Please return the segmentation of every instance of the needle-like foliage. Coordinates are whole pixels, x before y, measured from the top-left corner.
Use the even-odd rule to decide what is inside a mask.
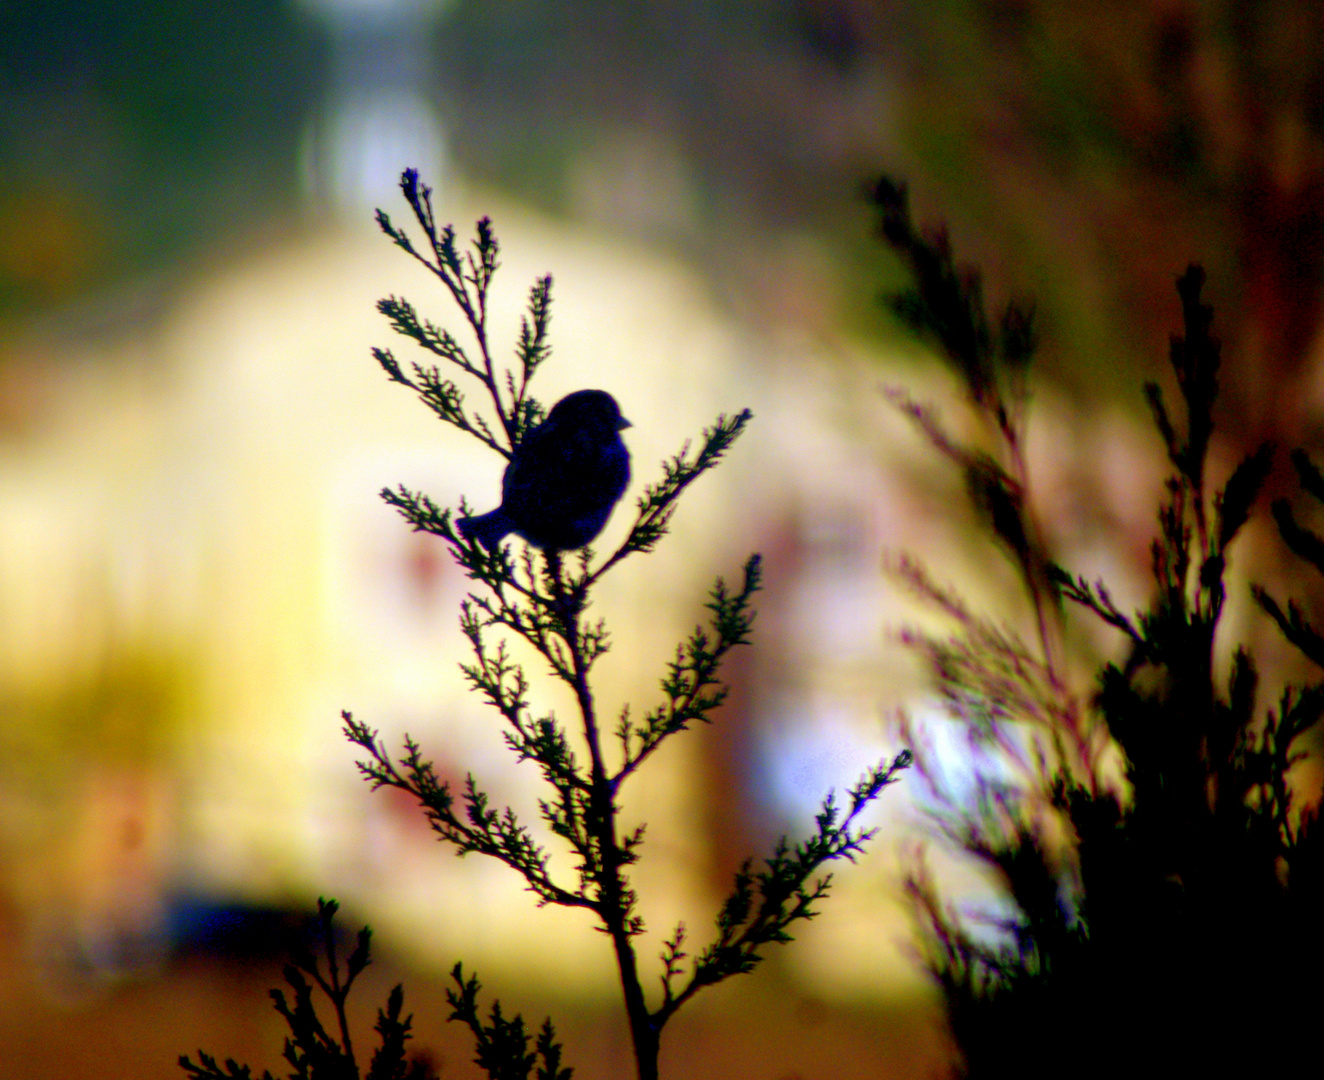
[[[906,753],[874,768],[850,791],[844,814],[829,795],[808,841],[780,843],[757,871],[745,864],[718,915],[715,940],[692,959],[681,950],[682,927],[664,947],[661,1002],[649,1004],[633,942],[644,926],[628,870],[642,855],[644,826],[623,835],[616,826],[628,780],[672,738],[696,723],[708,723],[728,695],[719,670],[729,651],[749,642],[762,566],[756,554],[747,561],[737,583],[716,582],[707,604],[709,619],[680,644],[661,681],[661,700],[641,715],[624,708],[609,733],[592,691],[592,670],[611,645],[604,621],[586,618],[595,584],[630,556],[650,552],[668,531],[681,494],[723,458],[752,418],[746,410],[718,417],[693,445],[686,441],[637,498],[634,520],[621,544],[601,559],[590,547],[572,554],[520,545],[490,549],[458,532],[451,509],[439,507],[425,494],[401,487],[381,492],[413,528],[439,537],[476,588],[463,603],[460,618],[473,658],[461,667],[471,686],[502,719],[506,744],[519,760],[534,763],[549,791],[539,803],[541,826],[571,850],[570,871],[554,863],[536,828],[505,807],[496,807],[473,775],[458,792],[441,782],[418,744],[406,737],[403,755],[392,755],[369,726],[344,713],[345,732],[367,755],[359,767],[374,788],[392,787],[415,796],[438,837],[462,854],[476,853],[500,860],[520,876],[540,903],[583,909],[611,940],[641,1080],[656,1078],[660,1034],[667,1020],[699,989],[755,967],[771,945],[787,942],[791,925],[814,915],[830,883],[822,864],[856,855],[873,833],[858,826],[858,816],[910,761]],[[489,289],[498,264],[498,245],[489,221],[480,221],[471,251],[461,253],[451,226],[438,227],[429,190],[411,169],[400,185],[424,238],[418,245],[379,211],[381,229],[440,280],[463,315],[475,344],[470,348],[418,315],[411,303],[392,296],[379,306],[392,325],[438,361],[404,369],[388,349],[373,353],[391,380],[411,388],[440,419],[508,459],[547,411],[530,392],[530,381],[549,353],[551,278],[534,283],[511,367],[502,370],[490,354],[487,321]],[[525,1076],[533,1061],[523,1026],[504,1019],[497,1006],[484,1022],[473,1003],[477,982],[463,982],[451,1003],[479,1040],[479,1064],[493,1076]],[[574,695],[578,713],[573,725],[535,706],[530,679],[506,646],[508,634],[527,642]],[[550,1024],[538,1041],[547,1047],[538,1076],[563,1080]],[[471,405],[455,377],[478,382],[483,406]]]
[[[953,792],[921,738],[916,750],[920,772],[936,798],[938,823],[952,841],[986,867],[1011,912],[982,927],[944,900],[931,875],[921,868],[911,881],[930,969],[944,993],[965,1076],[1283,1075],[1319,1058],[1312,1031],[1324,999],[1317,973],[1324,951],[1317,914],[1324,899],[1317,784],[1304,789],[1293,767],[1304,757],[1304,736],[1324,713],[1324,686],[1286,687],[1267,710],[1258,703],[1259,677],[1249,651],[1218,640],[1235,543],[1274,461],[1270,446],[1249,453],[1217,487],[1208,474],[1221,356],[1199,266],[1177,279],[1183,326],[1169,350],[1181,405],[1175,413],[1156,383],[1145,395],[1172,468],[1152,545],[1152,600],[1139,612],[1122,611],[1106,585],[1055,567],[1025,497],[1030,483],[1019,454],[1024,413],[1004,392],[1025,374],[1020,345],[999,345],[973,272],[954,269],[945,234],[914,229],[902,186],[884,180],[875,191],[883,238],[913,267],[918,285],[899,305],[911,324],[934,335],[994,433],[992,451],[963,446],[945,435],[930,410],[897,398],[939,450],[965,471],[976,506],[1018,569],[1041,633],[1035,648],[933,584],[914,560],[899,561],[900,575],[953,619],[952,635],[910,634],[927,659],[952,717],[999,762],[998,776],[980,779],[971,798]],[[1076,701],[1063,676],[1060,600],[1070,601],[1117,631],[1126,659],[1103,666],[1092,702]],[[1309,659],[1324,663],[1324,639],[1295,602],[1285,608],[1258,587],[1259,604]],[[1324,572],[1324,543],[1281,501],[1273,508],[1285,543]],[[1304,491],[1324,500],[1324,484],[1304,453],[1294,458]],[[1120,757],[1125,781],[1117,785],[1104,765],[1110,753]]]
[[[316,938],[326,957],[325,972],[311,948],[301,944],[285,969],[285,978],[294,995],[291,1002],[279,988],[270,991],[274,1004],[290,1029],[283,1055],[290,1067],[289,1080],[436,1080],[436,1075],[425,1057],[407,1058],[405,1047],[411,1036],[412,1016],[401,1017],[404,990],[398,985],[392,990],[385,1008],[379,1010],[375,1029],[380,1039],[366,1072],[361,1071],[355,1056],[346,1011],[346,1002],[351,986],[370,961],[370,930],[363,928],[342,967],[336,958],[337,942],[334,919],[339,907],[335,900],[319,900]],[[187,1056],[181,1056],[178,1063],[191,1080],[254,1080],[250,1068],[229,1059],[222,1065],[201,1050],[196,1064]],[[330,1001],[335,1021],[334,1030],[327,1031],[314,1006],[314,987]],[[261,1080],[276,1080],[269,1071],[263,1071]]]
[[[717,417],[694,444],[686,440],[637,498],[634,520],[620,546],[601,558],[588,546],[574,553],[517,544],[488,547],[456,529],[457,512],[403,486],[380,492],[413,529],[438,538],[475,587],[462,604],[459,621],[473,654],[461,667],[471,687],[498,714],[507,746],[520,762],[532,762],[547,787],[537,825],[494,803],[472,774],[457,792],[441,779],[419,744],[406,734],[402,754],[389,751],[373,728],[344,712],[344,734],[366,753],[358,767],[373,789],[393,788],[415,797],[437,837],[461,855],[473,853],[499,860],[518,875],[539,902],[583,910],[612,943],[639,1080],[657,1080],[661,1032],[674,1013],[701,989],[757,967],[772,946],[789,942],[794,925],[815,916],[831,885],[824,863],[858,856],[874,832],[859,825],[860,816],[911,761],[907,751],[869,769],[847,793],[844,806],[829,792],[807,840],[778,842],[766,859],[745,862],[717,913],[712,940],[692,957],[683,950],[683,925],[662,946],[660,998],[649,1001],[634,944],[644,925],[628,869],[642,857],[644,825],[624,834],[617,828],[628,781],[672,739],[696,723],[710,723],[729,693],[719,671],[730,650],[749,643],[762,570],[759,555],[749,557],[736,584],[716,581],[706,605],[710,617],[679,645],[660,682],[660,699],[642,714],[624,708],[610,730],[600,715],[591,684],[594,665],[611,648],[605,621],[586,617],[597,581],[631,556],[650,552],[668,532],[680,495],[721,460],[752,419],[748,409]],[[492,359],[487,321],[491,283],[499,265],[497,239],[488,219],[480,220],[471,250],[461,251],[452,227],[437,224],[430,189],[407,169],[400,187],[423,235],[418,244],[379,210],[381,230],[438,279],[460,311],[474,342],[467,344],[423,317],[408,300],[391,295],[378,305],[392,327],[431,357],[404,367],[388,348],[372,352],[391,381],[409,387],[441,420],[509,461],[548,411],[529,391],[532,378],[550,354],[551,277],[535,282],[519,331],[513,365],[504,368]],[[519,1016],[508,1018],[496,1001],[484,1016],[478,1006],[479,981],[455,965],[450,1014],[474,1034],[477,1064],[494,1080],[571,1080],[550,1019],[533,1039]],[[343,1010],[344,996],[366,957],[366,935],[342,983],[333,958],[329,980],[302,964],[335,1005],[340,1037],[323,1030],[312,1007],[310,989],[291,968],[296,1003],[277,1002],[296,1034],[286,1050],[300,1080],[359,1080]],[[532,683],[507,646],[511,635],[527,643],[574,695],[578,715],[570,723],[535,706]],[[241,1080],[248,1068],[202,1056],[200,1065],[182,1062],[197,1080]],[[385,1047],[401,1047],[408,1030],[395,995],[379,1026]],[[369,1080],[424,1080],[383,1051],[374,1060]],[[570,851],[570,867],[554,860],[543,840],[555,836]],[[479,384],[479,403],[470,402],[459,379]]]

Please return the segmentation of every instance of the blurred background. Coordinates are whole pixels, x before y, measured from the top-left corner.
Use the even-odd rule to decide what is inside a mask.
[[[753,644],[728,669],[736,690],[720,724],[677,740],[627,792],[627,814],[650,825],[640,874],[647,960],[680,918],[699,941],[734,867],[786,831],[802,836],[822,794],[899,747],[895,712],[937,713],[918,665],[895,638],[918,614],[883,573],[884,552],[916,551],[975,605],[1029,627],[1011,570],[975,528],[958,478],[883,400],[887,385],[934,403],[956,431],[968,422],[953,381],[877,302],[905,276],[874,238],[864,191],[882,170],[908,181],[921,220],[946,220],[958,252],[984,269],[989,297],[1034,296],[1045,342],[1033,383],[1030,472],[1055,553],[1065,565],[1108,580],[1122,605],[1141,602],[1163,465],[1138,386],[1166,372],[1167,335],[1181,324],[1172,281],[1192,259],[1205,264],[1226,355],[1217,457],[1229,465],[1264,438],[1319,443],[1318,337],[1324,236],[1324,10],[1290,0],[1150,0],[1095,9],[1043,0],[248,0],[214,5],[53,1],[0,12],[0,1077],[177,1077],[176,1056],[204,1049],[274,1068],[283,1030],[264,992],[278,981],[287,935],[321,895],[340,899],[347,928],[370,922],[379,958],[358,1001],[362,1019],[403,979],[420,1043],[447,1076],[474,1076],[467,1035],[444,1024],[443,975],[460,958],[511,1008],[556,1018],[578,1077],[626,1076],[630,1057],[607,945],[575,914],[535,908],[506,872],[437,846],[412,805],[366,789],[339,727],[343,707],[397,745],[407,730],[452,780],[468,772],[532,819],[538,790],[459,675],[461,579],[440,545],[409,531],[375,493],[403,481],[446,505],[496,503],[501,462],[441,424],[375,367],[372,345],[415,358],[373,309],[379,296],[406,295],[437,324],[463,329],[445,294],[372,226],[374,206],[409,225],[397,176],[416,165],[463,238],[488,214],[504,249],[491,318],[498,355],[508,355],[533,278],[553,274],[553,360],[537,377],[544,402],[583,385],[611,390],[623,404],[638,487],[718,413],[752,407],[756,421],[723,465],[690,491],[660,551],[616,570],[597,600],[615,640],[598,688],[605,710],[651,707],[667,657],[698,619],[710,584],[760,550],[768,573]],[[938,1001],[917,964],[901,881],[929,835],[915,784],[884,793],[872,855],[841,870],[824,914],[754,975],[701,996],[668,1030],[663,1063],[685,1077],[944,1076],[949,1057]],[[1252,532],[1262,582],[1288,574]],[[622,538],[630,515],[619,510],[599,546]],[[1107,638],[1081,645],[1093,657],[1118,647]],[[971,767],[951,744],[952,775]]]

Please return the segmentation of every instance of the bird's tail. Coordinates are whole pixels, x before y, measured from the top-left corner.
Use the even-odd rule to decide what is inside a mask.
[[[463,538],[471,540],[476,539],[485,549],[494,550],[507,535],[512,531],[514,526],[501,507],[488,513],[474,517],[457,518],[456,525]]]

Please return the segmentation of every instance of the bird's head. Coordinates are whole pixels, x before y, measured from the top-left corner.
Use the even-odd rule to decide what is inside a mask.
[[[554,405],[547,417],[548,422],[558,425],[601,425],[617,431],[632,427],[631,423],[622,416],[617,402],[612,395],[602,390],[586,389],[569,394]]]

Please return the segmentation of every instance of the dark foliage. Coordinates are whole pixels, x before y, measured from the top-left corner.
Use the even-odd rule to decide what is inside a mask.
[[[706,606],[712,617],[679,645],[661,681],[661,702],[640,716],[625,708],[610,730],[598,714],[590,673],[611,645],[604,621],[585,618],[597,580],[629,557],[651,551],[668,530],[679,498],[688,486],[719,462],[752,418],[746,409],[731,417],[720,414],[694,450],[687,441],[637,498],[635,519],[621,545],[600,561],[590,546],[625,485],[629,467],[610,468],[608,489],[593,500],[590,524],[551,536],[521,519],[516,555],[501,543],[511,529],[477,527],[463,499],[457,513],[403,487],[380,493],[414,529],[438,537],[467,577],[481,585],[461,605],[461,626],[474,652],[462,672],[503,721],[505,742],[519,760],[534,763],[551,793],[538,803],[543,827],[568,846],[571,866],[553,860],[536,833],[508,807],[496,808],[473,775],[454,793],[411,737],[394,757],[371,727],[343,713],[345,735],[367,754],[358,767],[373,788],[395,788],[414,797],[436,834],[459,854],[480,853],[510,866],[540,902],[584,910],[612,944],[639,1080],[657,1080],[661,1031],[678,1009],[703,988],[754,969],[774,945],[789,943],[795,924],[814,917],[832,882],[823,865],[837,859],[854,860],[875,833],[859,825],[859,816],[912,761],[907,750],[866,770],[841,803],[829,791],[806,841],[780,840],[765,859],[745,861],[716,915],[712,941],[691,957],[682,924],[665,941],[660,959],[661,998],[649,1004],[634,945],[644,926],[629,874],[644,847],[644,825],[624,835],[617,828],[626,784],[666,741],[698,722],[709,723],[729,693],[718,672],[727,653],[749,641],[761,575],[760,556],[750,556],[736,588],[717,580]],[[472,351],[417,313],[409,301],[391,296],[378,305],[395,329],[443,363],[405,369],[388,349],[373,354],[391,380],[412,389],[441,420],[476,439],[519,470],[521,454],[560,423],[529,392],[530,380],[549,354],[550,277],[534,284],[510,368],[499,369],[488,348],[488,292],[498,264],[498,243],[488,220],[479,221],[472,251],[461,253],[452,227],[436,224],[430,190],[408,169],[400,186],[426,241],[420,247],[379,210],[381,230],[438,278],[462,314],[475,342]],[[286,973],[297,995],[293,1007],[276,998],[295,1035],[285,1051],[301,1080],[358,1080],[342,1005],[351,983],[368,959],[366,930],[342,983],[332,955],[329,980],[309,961]],[[509,1019],[495,1001],[485,1018],[477,1006],[479,984],[456,964],[450,1020],[465,1022],[476,1040],[476,1063],[494,1080],[571,1080],[550,1020],[532,1037],[519,1016]],[[572,727],[550,712],[536,713],[525,671],[512,657],[502,633],[524,639],[573,694],[579,714]],[[396,992],[378,1027],[384,1040],[368,1080],[425,1080],[423,1072],[405,1073],[401,1048],[408,1031]],[[340,1024],[339,1040],[320,1027],[302,969],[332,998]],[[609,408],[606,426],[613,440],[623,425],[614,398],[595,391],[571,395],[558,406],[563,417],[586,399]],[[204,1054],[199,1065],[180,1061],[197,1080],[248,1080],[249,1070],[228,1061],[223,1072]],[[453,369],[479,385],[486,403],[471,406],[460,386],[442,373]],[[563,475],[549,464],[538,478],[574,489],[585,477]],[[583,455],[556,453],[557,461],[582,463]],[[503,500],[519,494],[520,483],[506,483]],[[328,939],[334,904],[323,907]]]
[[[464,978],[462,966],[457,963],[451,974],[457,988],[445,991],[452,1010],[449,1019],[464,1022],[474,1035],[476,1050],[475,1062],[494,1080],[527,1080],[532,1072],[537,1080],[571,1080],[573,1070],[559,1066],[563,1049],[556,1039],[550,1019],[545,1020],[536,1037],[533,1049],[529,1050],[529,1037],[520,1014],[508,1019],[503,1015],[499,1002],[494,1002],[485,1021],[478,1011],[477,996],[481,986],[476,977]]]
[[[1314,1032],[1324,1000],[1317,972],[1324,958],[1322,830],[1316,826],[1317,791],[1300,791],[1301,737],[1324,712],[1324,684],[1285,688],[1268,710],[1259,704],[1257,667],[1246,649],[1229,650],[1218,640],[1233,544],[1273,463],[1270,447],[1250,454],[1217,489],[1206,476],[1220,360],[1200,268],[1192,266],[1177,282],[1185,331],[1172,339],[1171,359],[1183,408],[1176,419],[1157,385],[1145,389],[1172,468],[1152,550],[1153,595],[1147,609],[1121,612],[1104,584],[1073,576],[1050,564],[1024,499],[1025,477],[988,461],[975,497],[998,539],[1014,553],[1044,638],[1037,652],[932,586],[914,563],[902,563],[904,576],[958,620],[954,637],[910,635],[929,660],[953,718],[1005,756],[1020,780],[983,783],[974,806],[961,806],[917,747],[919,768],[945,806],[937,816],[948,836],[982,863],[1012,903],[1013,913],[989,935],[945,904],[923,870],[912,881],[931,970],[943,989],[965,1076],[1283,1076],[1320,1060]],[[877,189],[884,238],[914,266],[919,288],[901,305],[914,325],[933,332],[1001,436],[1000,454],[1015,462],[1019,416],[1000,404],[997,386],[1024,371],[1024,356],[1005,368],[984,314],[976,276],[954,271],[943,235],[921,236],[909,223],[903,189],[885,180]],[[1103,667],[1092,702],[1076,703],[1056,673],[1057,607],[1046,602],[1042,566],[1053,594],[1085,609],[1125,636],[1126,659]],[[1324,639],[1294,602],[1283,608],[1261,588],[1259,603],[1308,658],[1324,662]],[[1273,507],[1284,541],[1324,573],[1324,541],[1303,526],[1285,502]],[[966,467],[984,457],[947,439],[925,409],[908,405],[942,451]],[[1305,492],[1324,500],[1324,483],[1304,453],[1293,456]],[[1104,764],[1107,747],[1121,756],[1120,783]]]
[[[326,958],[325,974],[310,948],[300,945],[285,969],[285,978],[294,994],[292,1003],[280,989],[270,991],[276,1008],[291,1029],[282,1054],[291,1068],[288,1080],[436,1080],[436,1075],[425,1057],[408,1059],[404,1048],[411,1035],[412,1016],[401,1017],[404,990],[398,985],[392,990],[385,1008],[379,1011],[375,1028],[380,1040],[365,1073],[361,1071],[354,1053],[345,1006],[351,986],[369,962],[370,932],[366,927],[360,931],[355,946],[342,967],[337,960],[334,920],[339,905],[333,900],[319,900],[318,933]],[[179,1065],[192,1080],[252,1080],[251,1069],[228,1058],[223,1066],[201,1050],[197,1065],[187,1056],[180,1056]],[[335,1030],[328,1030],[318,1015],[313,998],[314,985],[331,1002]],[[263,1071],[261,1080],[276,1080],[269,1071]],[[569,1080],[558,1075],[549,1080]]]
[[[473,649],[473,661],[462,668],[471,685],[500,715],[511,752],[536,766],[552,794],[539,803],[543,826],[569,846],[573,867],[556,866],[532,829],[507,808],[496,808],[472,775],[459,794],[440,781],[416,742],[406,737],[403,755],[393,759],[373,730],[345,713],[345,734],[368,754],[359,767],[373,787],[393,787],[415,796],[437,835],[461,854],[476,852],[500,860],[520,875],[540,902],[585,910],[612,942],[641,1080],[656,1078],[661,1029],[697,991],[759,965],[770,946],[791,941],[791,926],[814,916],[831,883],[822,865],[838,858],[853,859],[873,834],[858,825],[858,816],[911,761],[905,752],[868,770],[847,794],[844,811],[829,793],[808,840],[793,844],[783,839],[757,870],[747,861],[717,916],[714,940],[693,958],[683,951],[685,928],[678,926],[663,948],[660,1002],[648,1003],[633,942],[644,928],[628,873],[644,847],[644,826],[622,836],[616,827],[626,783],[665,741],[697,722],[709,722],[728,694],[718,670],[729,650],[748,642],[762,567],[757,554],[746,561],[738,588],[719,580],[711,592],[709,628],[699,627],[679,646],[661,682],[662,702],[639,717],[624,709],[614,727],[614,751],[594,699],[590,672],[610,644],[604,622],[584,617],[596,581],[630,556],[650,551],[667,532],[679,498],[688,486],[718,463],[752,418],[745,410],[717,418],[694,451],[687,441],[638,497],[635,520],[617,549],[599,561],[591,548],[565,552],[597,534],[599,519],[572,544],[544,543],[536,530],[516,530],[533,542],[512,555],[499,538],[456,526],[461,518],[406,488],[381,492],[414,529],[439,537],[468,577],[484,586],[463,603],[460,623]],[[530,379],[548,356],[551,278],[534,283],[511,369],[499,371],[488,350],[487,296],[498,261],[496,239],[487,220],[479,222],[472,253],[460,254],[452,227],[438,228],[429,191],[409,169],[400,185],[426,241],[421,250],[380,211],[382,231],[441,280],[469,326],[477,351],[471,355],[448,332],[420,319],[407,301],[392,297],[379,305],[395,329],[481,387],[489,405],[475,409],[441,369],[414,364],[408,375],[388,349],[374,352],[390,379],[411,388],[443,420],[517,465],[547,412],[529,392]],[[452,1018],[468,1023],[478,1043],[478,1062],[492,1077],[526,1076],[537,1059],[539,1080],[568,1078],[548,1023],[532,1052],[521,1022],[505,1020],[497,1003],[485,1022],[475,1009],[476,981],[464,982],[457,966]],[[529,680],[493,630],[521,637],[573,693],[580,714],[574,729],[549,713],[535,713]],[[588,752],[584,761],[570,749],[576,736]],[[614,486],[602,506],[608,513],[619,491]]]

